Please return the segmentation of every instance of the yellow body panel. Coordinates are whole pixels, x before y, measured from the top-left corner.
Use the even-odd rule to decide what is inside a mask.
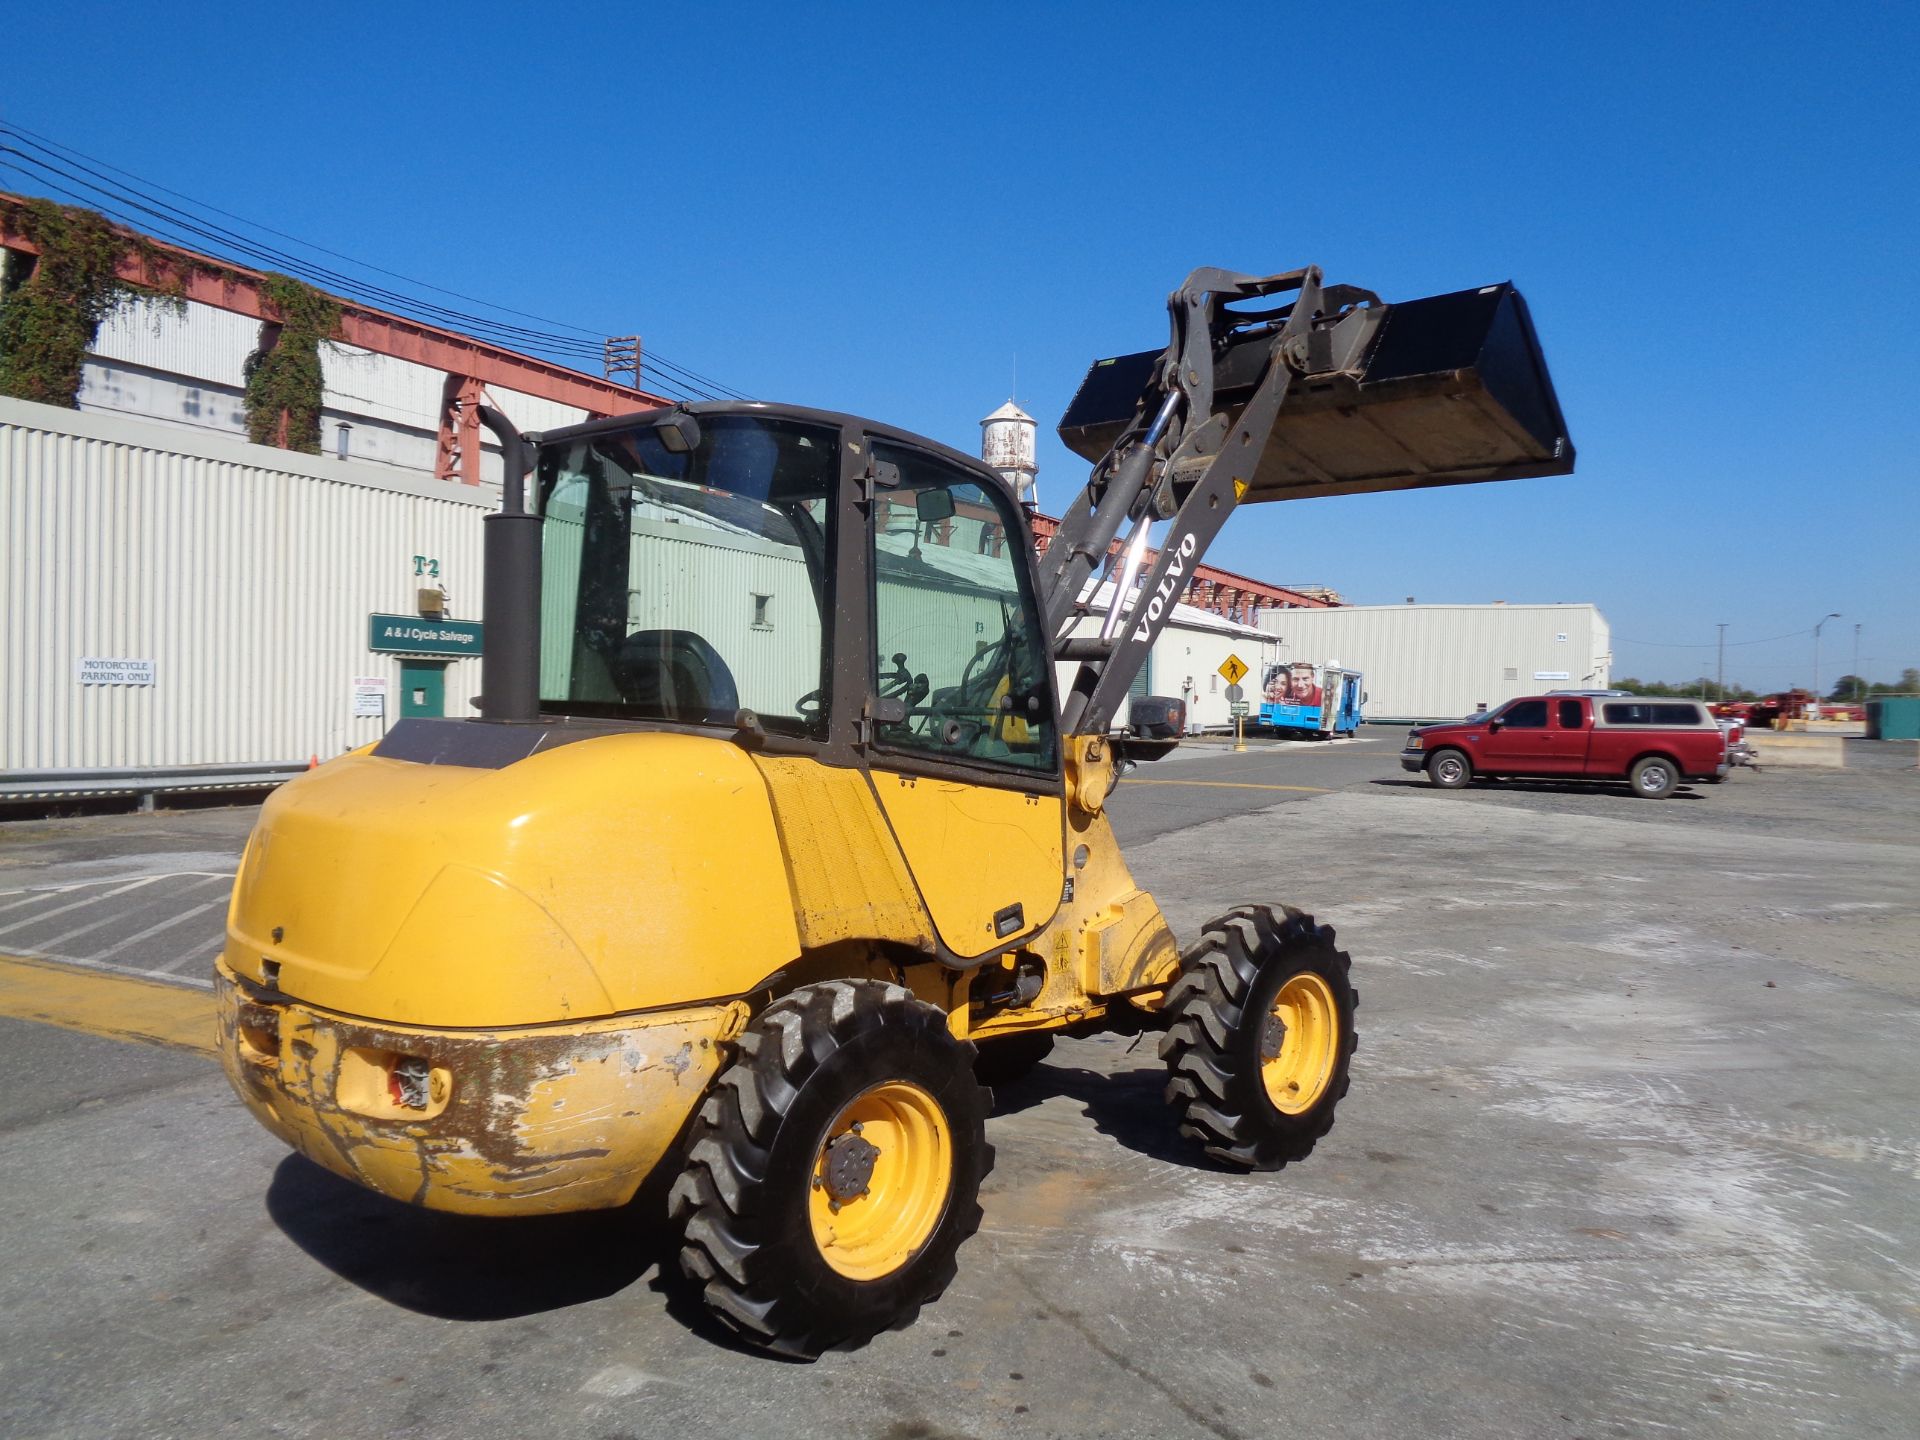
[[[894,838],[888,830],[865,776],[857,770],[824,766],[809,758],[754,756],[754,762],[765,780],[783,850],[794,901],[794,919],[802,946],[813,948],[861,938],[893,941],[932,952],[932,924]]]
[[[794,958],[800,947],[782,852],[761,773],[739,748],[723,740],[656,732],[618,735],[566,744],[498,770],[409,763],[366,755],[345,756],[277,790],[265,807],[236,882],[225,959],[236,973],[258,981],[276,964],[282,991],[324,1009],[395,1023],[453,1028],[523,1026],[646,1009],[742,993]]]
[[[1112,763],[1099,738],[1071,739],[1064,799],[942,779],[827,767],[811,759],[752,755],[724,739],[637,731],[561,745],[499,769],[419,764],[354,753],[284,787],[266,805],[236,881],[218,993],[222,1056],[236,1089],[266,1127],[321,1165],[392,1196],[437,1208],[498,1215],[621,1205],[680,1134],[749,1015],[743,997],[798,961],[848,974],[901,975],[963,1035],[1057,1027],[1095,1016],[1120,997],[1151,1005],[1178,958],[1155,903],[1132,880],[1102,809]],[[932,960],[940,942],[963,957],[999,949],[994,916],[1018,903],[1030,938],[1006,963],[1046,959],[1045,986],[1030,1005],[980,1013],[968,995],[993,988]],[[899,970],[902,950],[929,957]]]
[[[265,1127],[318,1165],[396,1199],[463,1214],[515,1215],[614,1207],[629,1201],[698,1105],[746,1011],[742,1005],[711,1006],[564,1026],[456,1033],[361,1022],[295,1002],[273,1003],[257,991],[246,993],[223,964],[215,977],[221,1058],[236,1091]],[[399,1057],[420,1057],[431,1069],[426,1105],[413,1110],[392,1099],[387,1078]]]
[[[1030,1005],[995,1013],[967,1032],[979,1036],[1058,1026],[1096,1015],[1121,996],[1150,1007],[1179,967],[1178,946],[1153,897],[1135,884],[1103,808],[1112,773],[1112,755],[1104,736],[1070,736],[1066,772],[1066,876],[1073,881],[1073,892],[1023,952],[1046,960],[1045,986]]]
[[[987,953],[1009,937],[996,934],[995,915],[1018,903],[1024,919],[1010,934],[1031,930],[1052,916],[1059,903],[1062,877],[1062,802],[1057,795],[1037,795],[924,776],[913,776],[875,770],[872,782],[940,936],[953,953],[966,959]]]
[[[1135,888],[1108,900],[1102,911],[1089,915],[1082,928],[1080,983],[1094,997],[1108,997],[1166,983],[1178,965],[1178,948],[1155,901],[1148,892]]]

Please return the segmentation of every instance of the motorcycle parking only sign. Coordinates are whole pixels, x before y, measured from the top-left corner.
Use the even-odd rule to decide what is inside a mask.
[[[131,686],[153,686],[156,682],[156,662],[149,659],[134,659],[83,657],[77,661],[76,672],[77,683],[84,686],[126,685]]]

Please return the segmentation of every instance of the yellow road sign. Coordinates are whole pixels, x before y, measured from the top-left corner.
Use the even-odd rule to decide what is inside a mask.
[[[1249,667],[1236,655],[1230,654],[1218,668],[1218,672],[1231,684],[1237,684],[1248,673]]]

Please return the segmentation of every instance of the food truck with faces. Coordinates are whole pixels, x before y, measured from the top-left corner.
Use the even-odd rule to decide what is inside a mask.
[[[1362,672],[1335,665],[1293,660],[1268,667],[1263,683],[1257,723],[1264,728],[1300,732],[1319,739],[1354,735],[1360,722],[1365,695]]]

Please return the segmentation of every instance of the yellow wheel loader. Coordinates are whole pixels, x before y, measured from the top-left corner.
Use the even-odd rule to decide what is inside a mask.
[[[1262,278],[1199,270],[1170,298],[1171,344],[1093,365],[1060,430],[1095,469],[1043,556],[1000,476],[940,444],[848,415],[754,403],[677,406],[524,437],[489,410],[507,461],[501,512],[486,518],[485,666],[477,719],[402,720],[380,741],[284,786],[267,804],[239,869],[217,981],[225,1065],[238,1094],[266,1127],[315,1163],[397,1199],[450,1212],[509,1216],[625,1206],[651,1176],[666,1190],[682,1266],[720,1317],[751,1342],[806,1356],[907,1323],[945,1287],[980,1216],[988,1090],[1041,1059],[1057,1034],[1160,1029],[1172,1123],[1219,1163],[1268,1170],[1305,1156],[1332,1124],[1355,1050],[1355,990],[1331,929],[1278,904],[1233,908],[1183,950],[1121,856],[1104,807],[1120,770],[1172,747],[1114,727],[1129,687],[1209,543],[1240,503],[1566,472],[1574,457],[1523,301],[1507,284],[1394,305],[1306,269]]]

